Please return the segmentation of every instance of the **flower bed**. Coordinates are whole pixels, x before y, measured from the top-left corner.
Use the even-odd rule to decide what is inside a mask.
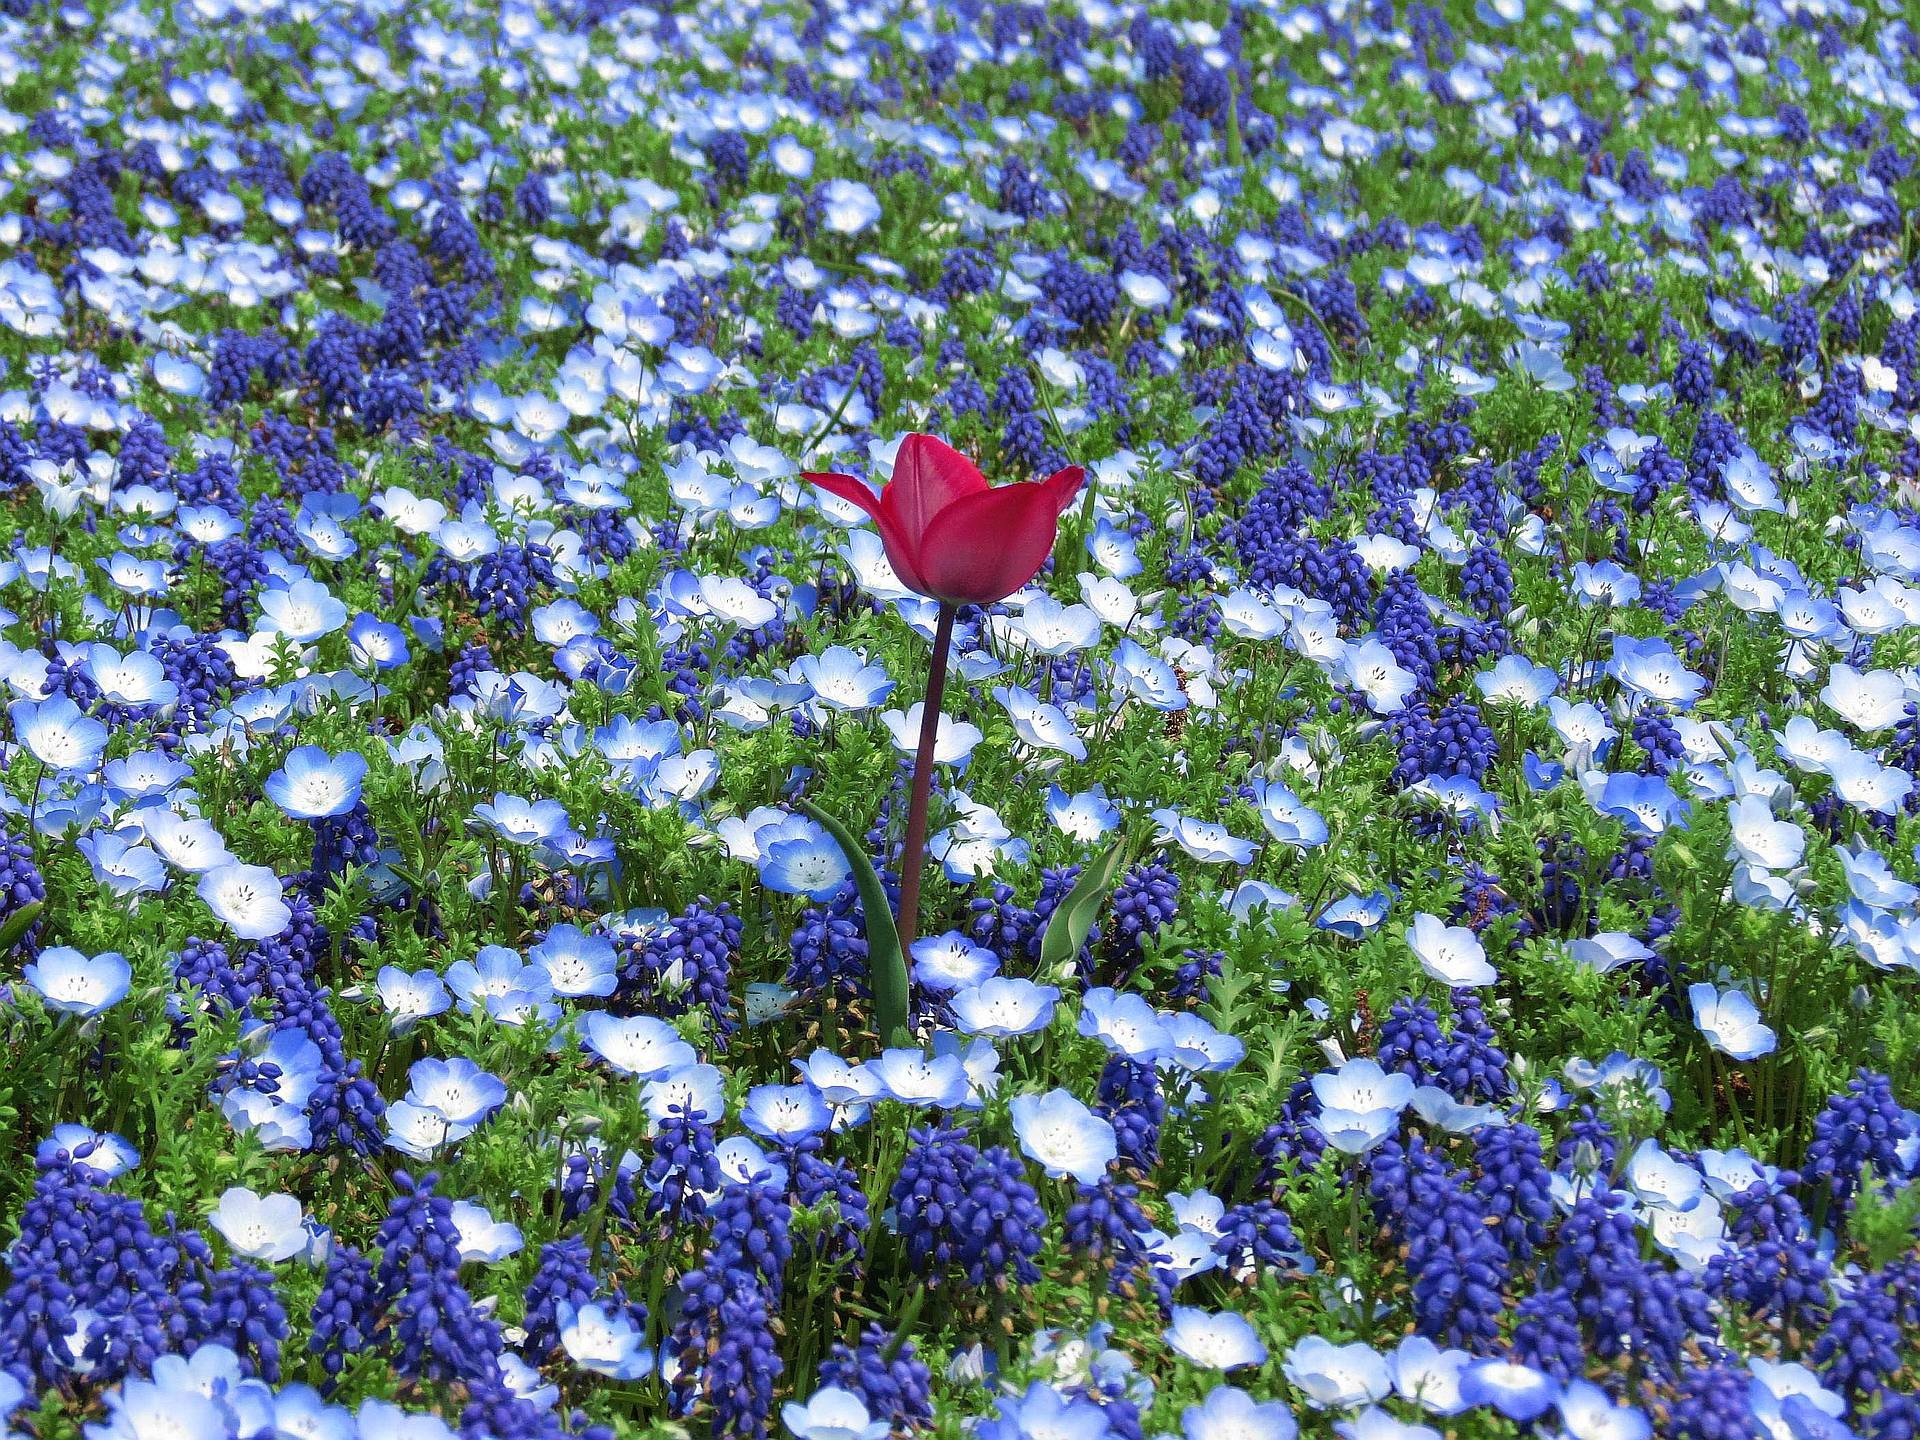
[[[1905,1439],[1920,1432],[1920,668],[1920,37],[1899,4],[1374,3],[517,5],[7,0],[0,30],[0,664],[0,1422],[45,1440],[413,1440],[588,1436],[994,1440]]]

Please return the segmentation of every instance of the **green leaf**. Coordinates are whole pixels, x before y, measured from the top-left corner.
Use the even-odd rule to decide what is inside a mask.
[[[1085,943],[1099,912],[1129,857],[1130,844],[1122,837],[1082,869],[1069,893],[1059,904],[1050,918],[1042,943],[1040,964],[1043,974],[1050,974],[1074,960]]]
[[[19,941],[38,917],[44,907],[44,902],[34,900],[13,913],[0,928],[0,954],[10,951]]]
[[[884,1044],[901,1046],[913,1044],[908,1024],[908,979],[905,961],[887,893],[863,845],[842,823],[805,798],[798,801],[802,809],[831,834],[848,861],[864,912],[868,950],[869,979],[875,1002],[875,1026]]]

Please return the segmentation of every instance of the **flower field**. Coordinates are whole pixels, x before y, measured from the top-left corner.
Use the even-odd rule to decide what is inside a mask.
[[[1057,0],[1053,3],[543,0],[0,0],[0,1328],[0,1430],[41,1440],[759,1440],[1507,1440],[1913,1440],[1920,1431],[1920,24],[1898,0]]]

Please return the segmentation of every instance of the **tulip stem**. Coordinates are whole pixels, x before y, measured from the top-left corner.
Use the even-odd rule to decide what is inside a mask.
[[[953,628],[957,608],[952,602],[940,602],[910,790],[908,814],[901,861],[901,895],[897,925],[903,962],[910,963],[912,946],[918,934],[919,898],[934,757]]]

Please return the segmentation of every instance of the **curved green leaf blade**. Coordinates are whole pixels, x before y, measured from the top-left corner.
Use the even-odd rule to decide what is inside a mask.
[[[1115,842],[1082,869],[1072,888],[1050,917],[1042,943],[1040,964],[1043,974],[1052,974],[1075,958],[1085,943],[1100,910],[1128,859],[1129,845],[1124,838]]]
[[[34,901],[23,906],[12,914],[0,928],[0,955],[10,951],[26,933],[42,911],[44,902]]]
[[[833,837],[848,861],[864,912],[867,936],[869,979],[875,1002],[875,1027],[884,1045],[907,1045],[913,1043],[908,1025],[908,975],[888,894],[861,842],[839,821],[805,798],[798,801],[801,808]]]

